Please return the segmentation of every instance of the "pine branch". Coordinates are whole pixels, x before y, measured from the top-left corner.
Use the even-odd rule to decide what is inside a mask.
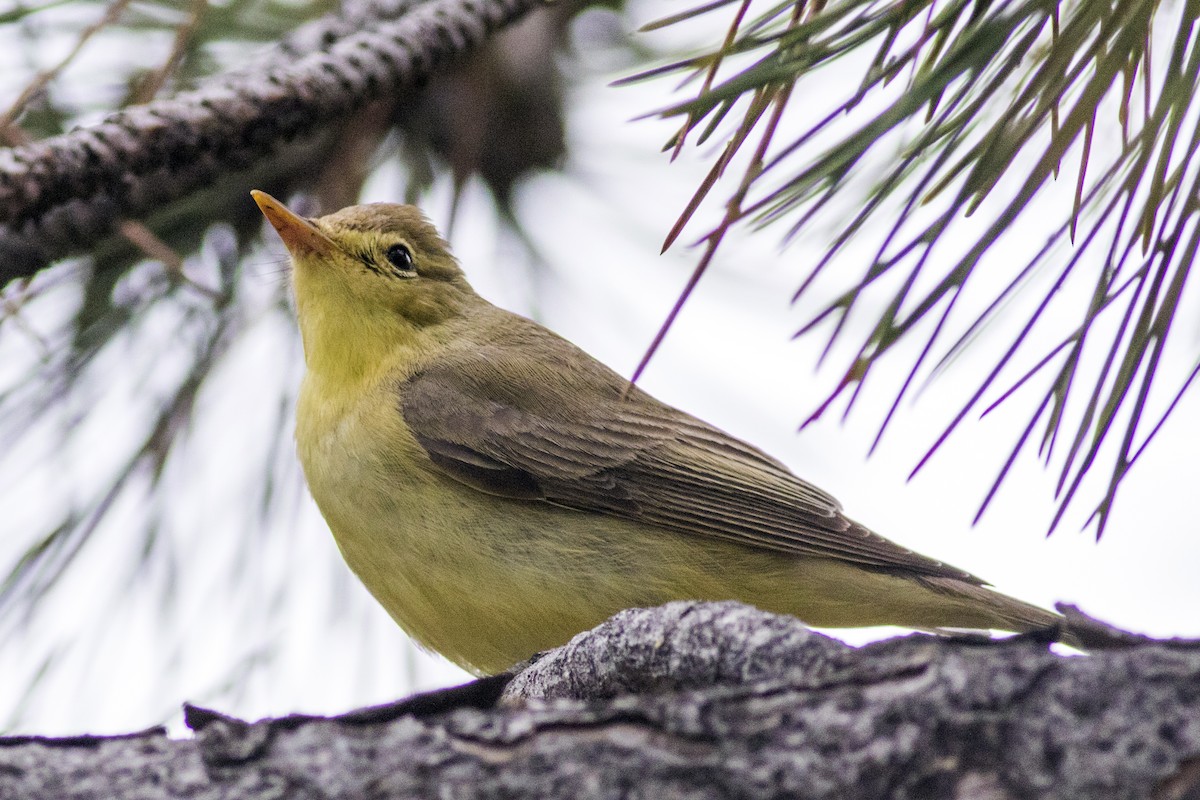
[[[568,798],[572,800],[635,797],[675,800],[870,797],[931,800],[1000,798],[1111,800],[1193,798],[1200,787],[1199,654],[1196,642],[1129,639],[1123,647],[1087,657],[1065,657],[1028,636],[999,641],[908,636],[855,649],[811,631],[796,620],[733,603],[674,603],[656,608],[625,611],[519,671],[332,717],[297,715],[250,722],[189,704],[184,715],[193,736],[173,739],[161,728],[118,736],[0,737],[0,787],[11,800],[205,797],[210,798]]]
[[[538,0],[429,0],[394,21],[340,38],[325,51],[313,53],[288,65],[235,76],[206,88],[117,113],[100,125],[0,153],[0,287],[17,278],[28,277],[52,259],[83,250],[109,233],[119,217],[140,215],[202,187],[226,172],[242,169],[277,152],[283,145],[312,135],[374,99],[425,80],[442,62],[481,43],[490,33],[535,7]]]

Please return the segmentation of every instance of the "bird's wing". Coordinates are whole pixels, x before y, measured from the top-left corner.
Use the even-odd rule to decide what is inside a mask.
[[[679,532],[718,537],[749,546],[853,562],[870,569],[953,578],[981,584],[974,576],[901,547],[843,516],[839,504],[831,496],[793,475],[784,465],[751,446],[632,387],[622,377],[561,339],[557,344],[579,355],[550,364],[515,358],[509,346],[486,345],[450,355],[411,377],[400,390],[400,409],[407,426],[438,469],[453,478],[487,493],[646,522]]]

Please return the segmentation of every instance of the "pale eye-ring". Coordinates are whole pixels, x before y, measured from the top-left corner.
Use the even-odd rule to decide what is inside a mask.
[[[407,246],[403,244],[394,244],[388,248],[385,255],[390,264],[399,271],[404,272],[414,272],[413,260],[411,252]]]

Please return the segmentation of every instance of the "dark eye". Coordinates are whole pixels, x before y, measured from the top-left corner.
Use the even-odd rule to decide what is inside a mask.
[[[404,272],[412,272],[414,269],[412,256],[411,252],[407,246],[402,244],[395,244],[388,248],[386,252],[386,257],[390,264],[398,270]]]

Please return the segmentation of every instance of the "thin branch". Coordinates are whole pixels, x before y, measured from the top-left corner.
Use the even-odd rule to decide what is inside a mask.
[[[39,93],[67,67],[77,56],[90,39],[97,33],[114,22],[129,4],[130,0],[114,0],[99,20],[85,28],[80,34],[71,50],[54,66],[38,74],[22,91],[6,111],[0,114],[0,130],[8,131],[30,100]]]

